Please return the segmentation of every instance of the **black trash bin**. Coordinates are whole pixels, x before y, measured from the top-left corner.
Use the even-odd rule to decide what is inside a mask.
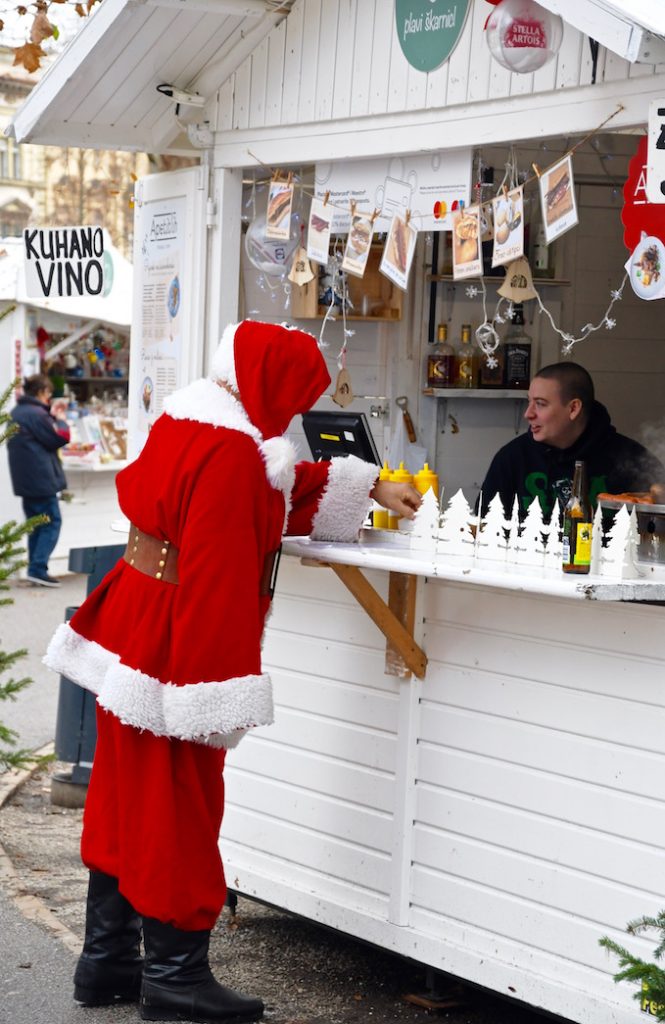
[[[95,695],[62,675],[60,681],[55,733],[55,754],[58,761],[72,764],[72,771],[62,771],[54,773],[51,784],[51,801],[54,805],[69,807],[80,807],[84,805],[94,754],[96,740]],[[106,546],[72,549],[69,556],[70,571],[88,574],[87,594],[91,593],[124,553],[125,545],[111,545]],[[69,621],[77,609],[73,607],[67,607],[64,620]]]

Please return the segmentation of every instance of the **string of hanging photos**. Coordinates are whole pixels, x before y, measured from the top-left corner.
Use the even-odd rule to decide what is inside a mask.
[[[480,286],[470,282],[465,293],[471,298],[482,295],[483,320],[476,331],[477,341],[491,367],[500,341],[496,327],[511,317],[515,299],[535,299],[540,313],[547,317],[554,332],[561,337],[563,355],[569,355],[574,346],[600,329],[613,330],[617,321],[610,315],[615,304],[621,300],[628,274],[611,293],[611,299],[603,316],[596,324],[586,323],[576,335],[559,327],[540,297],[524,254],[524,188],[534,184],[539,188],[543,225],[547,245],[578,223],[572,164],[573,153],[600,132],[624,107],[620,105],[594,129],[569,148],[565,154],[544,170],[533,162],[531,176],[518,171],[516,152],[512,146],[503,178],[493,198],[470,203],[454,203],[452,210],[453,277],[457,282],[477,278]],[[359,210],[354,200],[342,204],[331,199],[329,190],[317,195],[303,183],[294,181],[293,172],[270,168],[249,150],[249,155],[270,174],[266,214],[262,225],[266,244],[292,241],[294,189],[311,199],[306,238],[304,224],[298,224],[299,232],[287,279],[300,287],[315,279],[310,260],[323,266],[329,278],[324,313],[318,343],[325,348],[325,328],[341,312],[343,340],[337,359],[339,371],[345,369],[348,342],[355,332],[347,325],[349,305],[347,275],[363,276],[381,210]],[[379,265],[380,272],[404,291],[407,285],[418,232],[410,208],[391,213]],[[492,267],[506,266],[506,274],[493,315],[489,316],[480,240],[493,240]],[[479,165],[476,188],[480,194],[484,186]],[[333,246],[331,240],[334,220],[337,224]],[[346,234],[345,244],[340,236]]]

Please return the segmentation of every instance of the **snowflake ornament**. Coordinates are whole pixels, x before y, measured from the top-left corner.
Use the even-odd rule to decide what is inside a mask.
[[[492,370],[497,368],[499,364],[497,359],[494,355],[490,355],[486,357],[486,365],[488,369]]]
[[[616,322],[617,321],[612,318],[606,318],[605,322],[607,330],[611,330],[616,326]]]
[[[471,285],[466,288],[466,294],[468,298],[472,299],[477,297],[478,293],[478,289],[475,285]]]

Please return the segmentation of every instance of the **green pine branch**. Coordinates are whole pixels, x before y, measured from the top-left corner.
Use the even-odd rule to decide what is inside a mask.
[[[662,960],[665,953],[665,911],[661,911],[657,916],[643,916],[627,924],[627,933],[637,936],[650,930],[659,933],[660,938],[653,954],[653,961],[646,961],[632,953],[628,949],[606,936],[599,940],[599,944],[617,957],[619,969],[613,976],[615,982],[627,981],[641,985],[633,997],[642,1002],[647,999],[651,1007],[651,1012],[659,1022],[665,1021],[665,970],[658,961]]]

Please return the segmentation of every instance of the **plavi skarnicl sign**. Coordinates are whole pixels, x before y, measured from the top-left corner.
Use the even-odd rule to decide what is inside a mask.
[[[448,59],[458,42],[464,26],[471,0],[396,0],[396,30],[402,50],[409,64],[420,71],[428,72],[438,67]]]
[[[101,227],[82,226],[55,228],[26,228],[23,233],[26,294],[30,297],[38,298],[57,297],[94,296],[103,294],[105,258],[104,237]]]

